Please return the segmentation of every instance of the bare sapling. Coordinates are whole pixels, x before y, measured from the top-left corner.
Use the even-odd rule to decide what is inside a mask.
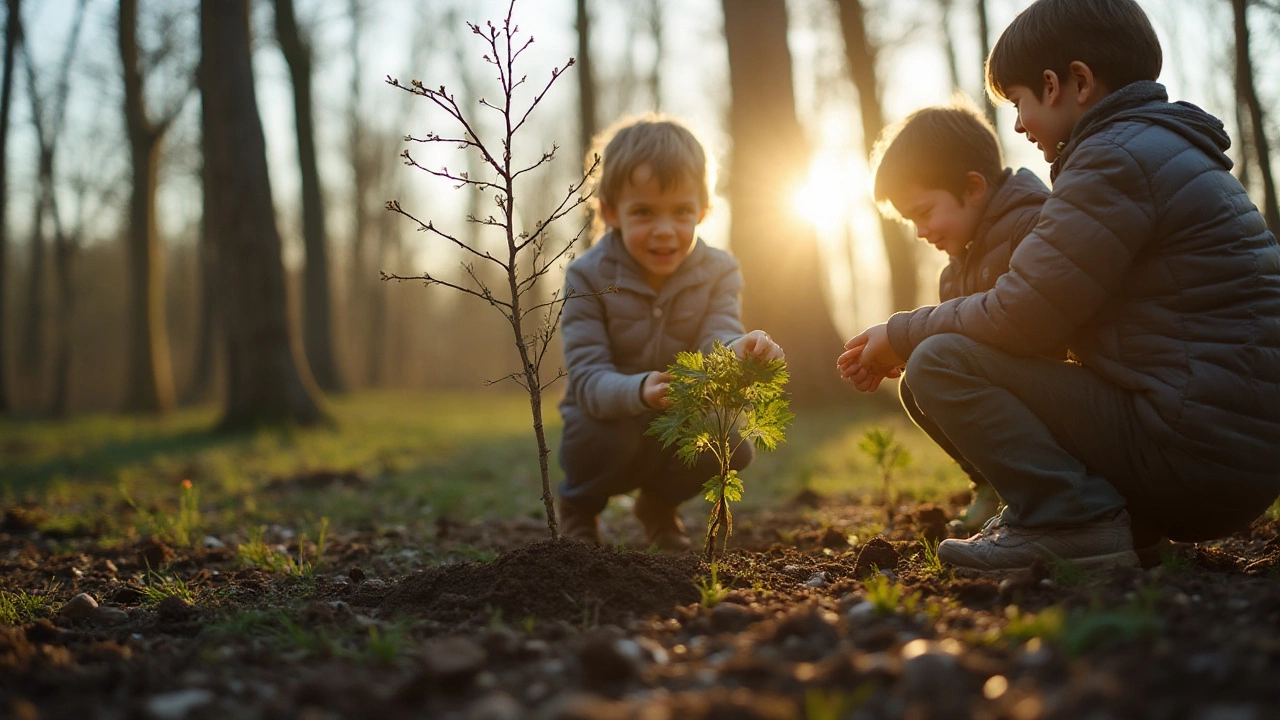
[[[572,293],[539,295],[539,281],[572,256],[572,248],[589,226],[584,225],[560,247],[549,246],[549,226],[571,214],[588,200],[587,181],[600,161],[597,156],[585,172],[570,185],[553,211],[528,227],[518,229],[517,181],[529,182],[527,175],[551,163],[560,147],[555,144],[532,163],[524,164],[515,157],[516,138],[555,82],[574,62],[573,58],[551,69],[549,79],[527,104],[517,97],[517,90],[527,83],[528,75],[516,75],[517,60],[533,43],[533,37],[522,38],[512,19],[515,2],[511,2],[502,24],[466,25],[485,45],[484,61],[493,67],[500,90],[496,103],[480,98],[473,108],[460,106],[454,94],[441,85],[433,89],[415,78],[406,86],[388,75],[386,83],[429,101],[449,117],[457,128],[447,136],[430,131],[421,137],[405,136],[405,142],[451,146],[465,153],[478,153],[484,169],[483,175],[421,165],[407,148],[402,154],[405,164],[461,189],[490,195],[498,209],[497,216],[467,216],[466,221],[495,231],[505,238],[505,251],[490,252],[473,240],[469,242],[428,220],[421,220],[392,199],[385,207],[415,223],[418,229],[463,251],[465,278],[455,281],[429,271],[412,277],[381,272],[382,280],[411,280],[442,286],[477,298],[502,313],[510,325],[521,369],[487,384],[513,380],[528,393],[539,454],[543,502],[551,538],[559,537],[549,472],[549,452],[542,415],[543,392],[566,374],[561,367],[551,379],[544,381],[541,368],[557,330],[563,310]],[[493,112],[499,130],[483,133],[479,113]],[[476,265],[495,271],[505,286],[493,287],[484,279],[491,276]]]

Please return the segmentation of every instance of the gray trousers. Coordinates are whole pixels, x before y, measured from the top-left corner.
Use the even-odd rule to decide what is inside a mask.
[[[899,382],[899,394],[900,400],[905,410],[914,423],[928,435],[944,452],[956,462],[976,486],[988,484],[980,472],[969,460],[964,457],[932,418],[928,417],[920,407],[906,379],[902,378]]]
[[[1175,540],[1193,541],[1222,536],[1242,528],[1263,512],[1274,498],[1275,485],[1270,479],[1234,474],[1186,452],[1158,444],[1138,419],[1133,393],[1108,382],[1081,365],[1040,357],[1018,357],[954,333],[929,337],[917,347],[909,359],[904,376],[920,409],[932,420],[959,453],[987,479],[1008,505],[1005,516],[1010,525],[1028,527],[1072,526],[1099,519],[1127,506],[1134,523],[1135,538],[1160,534]]]
[[[559,488],[560,497],[586,511],[601,512],[611,497],[639,489],[660,502],[673,506],[702,493],[702,485],[719,472],[718,462],[710,452],[704,452],[692,469],[676,456],[675,446],[664,450],[659,439],[644,434],[656,413],[610,420],[596,420],[571,407],[563,409],[564,425],[559,458],[565,477]],[[743,442],[731,458],[730,468],[741,470],[754,458],[754,449],[749,442]],[[739,441],[735,432],[733,442]]]

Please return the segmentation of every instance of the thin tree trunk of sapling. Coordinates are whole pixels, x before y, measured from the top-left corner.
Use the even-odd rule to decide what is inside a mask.
[[[547,249],[548,226],[572,213],[587,200],[584,188],[599,161],[599,157],[569,188],[557,207],[530,229],[517,230],[517,179],[551,162],[560,146],[555,144],[529,165],[516,159],[516,136],[563,71],[574,64],[573,58],[551,70],[550,78],[526,106],[516,99],[516,92],[528,78],[515,72],[516,61],[533,42],[532,38],[518,38],[518,27],[512,22],[515,0],[511,1],[500,27],[489,21],[483,27],[468,22],[471,32],[482,39],[485,47],[484,61],[496,69],[500,100],[495,103],[482,98],[472,107],[463,107],[445,87],[430,88],[417,79],[406,85],[388,76],[387,84],[426,99],[447,114],[460,130],[459,136],[444,136],[431,131],[422,137],[405,136],[408,142],[441,144],[479,155],[485,175],[419,165],[408,150],[401,154],[406,164],[461,189],[490,195],[499,209],[499,217],[469,215],[466,222],[500,231],[507,252],[490,253],[476,240],[464,240],[429,221],[420,220],[392,199],[386,208],[411,220],[423,231],[460,249],[470,261],[463,264],[467,279],[455,281],[427,272],[411,277],[382,272],[383,280],[421,280],[426,286],[438,285],[476,297],[501,312],[511,326],[521,369],[488,384],[511,379],[524,388],[529,398],[534,432],[538,446],[543,502],[551,538],[560,537],[550,482],[549,455],[542,415],[542,392],[566,374],[561,368],[551,380],[543,383],[541,367],[558,327],[564,303],[583,294],[553,292],[547,301],[538,297],[538,282],[561,262],[572,258],[570,251],[586,229],[585,225],[559,249]],[[490,263],[498,267],[506,281],[505,291],[495,294],[476,270],[473,262]],[[476,114],[483,110],[497,112],[502,120],[498,138],[482,137]]]

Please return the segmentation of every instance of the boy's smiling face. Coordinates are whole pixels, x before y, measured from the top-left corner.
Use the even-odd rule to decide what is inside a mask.
[[[686,179],[664,189],[657,175],[647,163],[638,166],[622,186],[615,203],[601,202],[601,210],[604,221],[620,233],[625,248],[641,267],[646,281],[654,290],[659,290],[690,254],[695,237],[695,230],[706,214],[696,185]]]
[[[1044,87],[1040,95],[1027,86],[1011,85],[1004,94],[1018,112],[1014,128],[1042,151],[1046,162],[1053,163],[1059,155],[1058,143],[1067,141],[1075,125],[1084,112],[1108,92],[1102,84],[1096,81],[1088,67],[1078,61],[1073,61],[1066,78],[1059,78],[1056,72],[1047,70],[1043,72]]]
[[[915,226],[917,236],[950,256],[959,256],[973,239],[983,211],[987,188],[986,180],[980,173],[970,172],[966,177],[965,190],[959,199],[950,191],[937,188],[927,188],[915,183],[908,185],[892,201],[899,214]]]

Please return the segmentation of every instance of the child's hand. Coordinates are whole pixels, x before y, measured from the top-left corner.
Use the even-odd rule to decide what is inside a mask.
[[[883,379],[900,377],[904,364],[897,356],[887,338],[887,327],[884,323],[872,327],[845,343],[846,351],[839,356],[837,364],[843,379],[851,383],[860,391],[868,392],[877,389]]]
[[[738,356],[742,358],[751,355],[766,361],[785,359],[785,354],[783,350],[768,334],[761,330],[753,330],[734,342],[731,347]]]
[[[641,394],[643,402],[649,407],[655,409],[664,409],[672,405],[667,397],[671,375],[664,372],[653,371],[647,375],[642,386]]]

